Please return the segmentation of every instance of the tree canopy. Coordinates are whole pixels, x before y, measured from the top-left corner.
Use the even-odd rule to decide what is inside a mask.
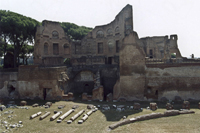
[[[22,50],[22,48],[28,46],[27,44],[30,43],[34,43],[34,38],[36,30],[36,25],[37,25],[41,24],[37,21],[29,17],[24,16],[13,12],[4,10],[0,10],[0,28],[1,44],[3,47],[3,53],[4,57],[7,50],[8,42],[12,44],[14,47],[14,67],[18,67],[17,66],[19,63],[19,58],[20,53]]]
[[[83,26],[79,26],[73,23],[65,22],[60,23],[61,26],[64,30],[71,38],[71,39],[80,40],[92,30],[92,28],[87,27]]]

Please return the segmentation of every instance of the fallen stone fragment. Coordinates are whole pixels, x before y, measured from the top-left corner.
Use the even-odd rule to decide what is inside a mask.
[[[179,114],[187,114],[196,113],[194,111],[188,110],[182,110],[184,111],[179,111]]]
[[[157,110],[157,107],[158,109],[157,103],[150,103],[150,109],[153,111]]]
[[[25,101],[21,101],[20,104],[20,106],[26,106],[27,102]]]
[[[52,106],[52,102],[47,102],[46,101],[45,106],[47,106],[51,107]]]
[[[88,119],[88,115],[86,113],[81,120],[86,121]]]
[[[51,117],[50,120],[51,121],[55,120],[56,118],[62,114],[62,111],[60,111],[58,112]]]
[[[177,110],[168,110],[164,112],[164,116],[170,116],[179,115],[179,111]]]
[[[91,110],[85,114],[89,115],[87,116],[90,116],[93,112],[93,110]]]
[[[62,115],[62,116],[58,119],[63,120],[73,112],[74,112],[74,109],[70,109],[69,111]]]
[[[89,104],[88,106],[87,104],[87,109],[93,109],[94,107],[94,105]]]
[[[59,104],[58,109],[63,109],[66,105],[60,105]]]
[[[0,105],[0,111],[2,111],[6,109],[6,106],[2,105]]]
[[[42,114],[42,112],[39,112],[30,116],[30,119],[32,119]]]
[[[83,120],[79,120],[78,123],[78,124],[82,124],[83,122]]]
[[[33,107],[38,107],[40,105],[36,103],[31,106]]]
[[[69,119],[73,121],[76,119],[86,111],[84,110],[82,110],[80,111],[72,117]]]
[[[14,124],[9,127],[14,128],[17,126]]]
[[[67,124],[71,124],[72,122],[72,120],[68,120],[67,123]]]
[[[134,103],[133,107],[135,111],[136,110],[140,110],[141,108],[140,104],[138,103]]]
[[[184,109],[188,109],[189,111],[190,107],[190,102],[188,101],[184,101],[182,105],[183,110]]]
[[[168,110],[172,110],[173,109],[173,105],[171,103],[167,103],[166,106],[167,111]]]
[[[140,116],[138,116],[134,118],[129,119],[125,119],[122,121],[120,121],[109,126],[110,129],[114,129],[120,126],[131,123],[138,121],[140,121],[152,119],[158,118],[162,117],[173,116],[181,114],[188,114],[195,113],[194,111],[186,110],[179,111],[177,110],[168,110],[163,113],[156,113],[148,114]]]
[[[40,117],[40,120],[42,120],[51,114],[50,112],[46,112],[45,114]]]
[[[74,109],[75,109],[79,107],[78,105],[75,105],[71,108]]]
[[[57,123],[61,123],[63,121],[59,119],[58,118]]]

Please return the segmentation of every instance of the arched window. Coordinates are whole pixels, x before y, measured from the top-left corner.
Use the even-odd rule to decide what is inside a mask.
[[[113,32],[111,28],[110,27],[107,31],[107,35],[113,35]]]
[[[115,33],[119,33],[120,31],[119,32],[119,27],[116,27],[115,29]]]
[[[48,43],[45,43],[44,46],[44,55],[48,55]]]
[[[100,38],[104,37],[104,32],[100,30],[98,32],[97,30],[96,37],[96,38]]]
[[[63,45],[64,49],[64,54],[70,54],[70,49],[68,44],[65,44]]]

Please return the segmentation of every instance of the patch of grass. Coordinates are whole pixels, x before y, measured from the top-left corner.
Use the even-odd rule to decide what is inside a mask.
[[[91,115],[83,124],[78,124],[78,120],[82,119],[82,116],[70,124],[68,124],[64,121],[71,119],[70,118],[81,110],[86,108],[86,112],[88,112],[87,108],[87,104],[100,105],[106,104],[111,105],[115,104],[118,105],[124,105],[129,106],[133,104],[133,102],[119,103],[95,102],[81,102],[77,101],[73,102],[59,101],[53,101],[53,106],[47,109],[40,107],[36,107],[34,108],[30,106],[34,103],[44,104],[47,101],[32,101],[27,100],[28,104],[29,110],[23,109],[6,109],[4,112],[8,110],[13,110],[15,115],[10,121],[7,117],[9,115],[1,115],[0,119],[6,119],[10,123],[16,123],[19,121],[23,121],[23,128],[13,129],[13,132],[20,133],[25,133],[29,132],[34,133],[65,133],[63,132],[71,133],[75,132],[76,133],[91,133],[114,132],[123,132],[128,133],[126,132],[141,133],[157,133],[170,132],[168,133],[175,132],[200,132],[200,126],[199,128],[200,122],[199,120],[200,116],[200,111],[197,107],[196,102],[194,105],[190,105],[194,108],[190,109],[195,111],[195,114],[190,114],[166,117],[149,120],[137,122],[129,124],[122,126],[110,131],[107,127],[110,125],[121,120],[123,116],[127,116],[127,118],[131,118],[142,115],[147,114],[154,112],[162,112],[166,111],[165,104],[159,103],[158,104],[159,109],[155,111],[144,109],[150,104],[146,102],[140,104],[144,107],[143,111],[139,111],[127,109],[125,111],[119,112],[114,109],[107,111],[99,110]],[[79,108],[76,109],[74,113],[73,113],[60,123],[56,123],[57,119],[53,121],[50,121],[50,118],[53,114],[54,110],[66,112],[74,105],[79,105]],[[51,115],[43,120],[39,120],[40,116],[35,118],[31,120],[29,119],[32,114],[39,112],[40,110],[44,115],[45,111],[51,111]],[[66,107],[62,109],[57,109],[58,105],[66,105]],[[177,109],[181,107],[178,103],[173,106]],[[15,102],[19,105],[19,100]]]

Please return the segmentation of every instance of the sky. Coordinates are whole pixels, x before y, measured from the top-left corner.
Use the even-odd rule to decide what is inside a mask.
[[[178,46],[181,53],[183,57],[190,57],[191,53],[196,57],[200,57],[200,10],[199,6],[200,4],[200,0],[0,0],[0,10],[9,10],[30,17],[39,21],[47,20],[63,22],[69,22],[74,23],[80,26],[85,26],[94,28],[95,26],[107,24],[114,20],[115,16],[128,4],[132,5],[133,9],[133,21],[134,29],[138,34],[139,38],[146,37],[171,35],[172,34],[178,34]]]

